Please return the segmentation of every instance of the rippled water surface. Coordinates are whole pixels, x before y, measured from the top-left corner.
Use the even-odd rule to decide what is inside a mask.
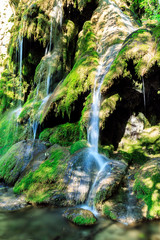
[[[124,239],[129,240],[142,240],[140,239],[149,240],[160,240],[160,221],[144,223],[136,226],[132,226],[128,227],[121,224],[117,223],[101,218],[98,222],[96,226],[88,228],[76,227],[71,224],[65,220],[62,216],[64,209],[34,208],[30,208],[22,211],[11,212],[7,213],[0,213],[0,240],[75,240],[79,239],[108,240],[119,240]]]

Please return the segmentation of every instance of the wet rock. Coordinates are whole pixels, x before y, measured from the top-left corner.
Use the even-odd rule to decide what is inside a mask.
[[[120,183],[125,174],[127,166],[128,165],[121,161],[109,160],[99,174],[99,175],[97,178],[97,182],[96,195],[95,199],[96,203],[104,202],[107,199],[112,195]],[[109,168],[109,172],[108,170]]]
[[[21,209],[26,207],[29,206],[25,200],[25,197],[21,195],[22,196],[19,196],[13,193],[13,188],[6,187],[5,185],[1,184],[0,187],[0,210],[3,211],[12,211]]]
[[[129,225],[134,224],[143,220],[144,218],[142,211],[143,206],[144,208],[144,203],[136,198],[136,194],[133,191],[134,176],[136,172],[136,170],[134,167],[130,167],[120,187],[116,193],[109,199],[105,202],[102,208],[103,210],[104,215],[110,218],[120,222],[126,225]]]
[[[77,154],[70,160],[67,172],[66,171],[65,181],[67,188],[66,195],[68,203],[69,206],[73,206],[77,204],[84,203],[87,198],[87,197],[92,181],[95,177],[97,167],[93,156],[90,154],[88,149],[84,149]]]
[[[82,226],[90,226],[95,224],[97,220],[95,216],[94,217],[93,213],[88,210],[77,208],[73,209],[69,209],[64,212],[63,216],[68,220],[77,225]]]
[[[32,169],[33,170],[37,169],[40,164],[45,158],[45,153],[46,148],[45,144],[38,141],[34,141],[28,140],[26,141],[24,140],[12,146],[9,150],[0,160],[0,180],[5,182],[5,183],[9,185],[13,185],[17,180],[25,174],[25,170],[27,172]],[[41,154],[43,151],[43,156],[40,156],[40,152]]]

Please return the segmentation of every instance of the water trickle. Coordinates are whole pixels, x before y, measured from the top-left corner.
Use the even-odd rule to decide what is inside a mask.
[[[51,95],[47,95],[42,101],[40,106],[37,112],[38,112],[36,116],[35,114],[35,120],[34,118],[32,125],[31,123],[32,127],[33,135],[33,140],[37,139],[36,138],[38,128],[40,120],[40,116],[43,110],[44,105],[48,100],[50,96]],[[29,121],[31,121],[30,118]]]
[[[20,32],[19,34],[18,40],[19,50],[19,84],[20,90],[19,89],[20,104],[19,104],[21,107],[22,93],[22,67],[23,53],[23,36]]]
[[[59,26],[62,27],[63,11],[63,9],[62,0],[56,0],[55,2],[55,6],[54,6],[52,11],[50,15],[51,17],[50,35],[50,39],[49,46],[50,47],[46,48],[45,55],[46,55],[50,56],[51,54],[52,49],[58,44],[57,37],[57,31]],[[50,88],[51,76],[51,68],[50,63],[48,68],[47,85],[47,96],[50,92]]]
[[[146,101],[145,88],[145,84],[143,76],[142,78],[142,82],[143,88],[142,86],[143,93],[144,107],[145,112],[146,110]]]
[[[38,121],[34,120],[36,121],[33,121],[32,127],[33,131],[33,141],[34,139],[35,141],[36,137],[38,126],[39,125]]]

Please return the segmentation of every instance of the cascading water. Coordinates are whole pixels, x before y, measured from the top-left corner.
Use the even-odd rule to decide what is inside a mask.
[[[57,32],[58,26],[62,27],[63,11],[62,4],[62,0],[56,0],[55,2],[55,6],[54,6],[52,11],[50,15],[51,17],[50,35],[50,40],[48,52],[46,50],[47,55],[50,56],[51,54],[53,42],[53,38],[54,40],[54,47],[56,46],[57,38]],[[47,80],[47,96],[50,92],[50,88],[51,74],[51,68],[50,64],[49,64]]]
[[[19,50],[19,85],[20,91],[19,89],[20,104],[19,104],[21,107],[22,95],[22,67],[23,53],[23,36],[20,32],[19,34],[18,40]]]
[[[90,145],[89,154],[95,161],[96,165],[98,165],[97,173],[92,185],[88,194],[88,197],[85,205],[81,207],[86,208],[92,210],[96,215],[96,209],[95,211],[93,201],[96,194],[96,191],[100,181],[104,178],[105,178],[109,177],[111,169],[108,165],[107,162],[108,164],[109,159],[98,153],[99,130],[99,116],[100,108],[101,94],[100,92],[105,76],[108,72],[112,63],[115,58],[121,47],[121,44],[117,44],[112,46],[107,49],[106,53],[101,56],[100,58],[100,62],[95,79],[94,85],[93,96],[93,101],[92,105],[91,112],[90,124],[88,130],[88,141]]]
[[[40,113],[42,110],[44,105],[47,101],[50,95],[51,76],[51,63],[50,59],[52,50],[53,50],[52,56],[56,55],[58,53],[54,52],[54,50],[57,46],[59,43],[59,41],[57,39],[57,33],[58,27],[62,28],[63,9],[62,0],[56,0],[52,11],[50,15],[51,17],[50,33],[50,37],[49,46],[46,48],[45,55],[48,59],[48,73],[46,81],[46,87],[47,91],[46,92],[46,96],[42,101],[41,105],[40,105],[38,113],[35,117],[35,119],[32,123],[33,139],[34,141],[36,138],[37,132],[39,124]],[[40,86],[40,79],[37,88],[37,92],[36,96],[38,97],[39,90]]]

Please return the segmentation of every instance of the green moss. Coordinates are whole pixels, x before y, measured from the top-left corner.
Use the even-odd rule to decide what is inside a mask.
[[[111,157],[113,153],[114,149],[114,146],[112,145],[108,145],[106,146],[102,146],[104,147],[100,146],[99,148],[99,152],[103,154],[108,157]]]
[[[155,126],[151,127],[145,128],[143,132],[142,132],[137,140],[130,139],[126,137],[124,137],[121,141],[121,143],[118,149],[118,153],[120,154],[122,158],[128,162],[132,162],[134,164],[136,163],[141,165],[145,163],[149,159],[152,154],[154,155],[159,154],[160,150],[159,144],[160,142],[160,137],[159,135],[160,131],[160,127],[158,126]]]
[[[34,120],[36,117],[36,116],[40,117],[41,110],[40,108],[42,104],[42,101],[41,100],[37,100],[31,99],[27,101],[24,105],[20,114],[18,118],[18,121],[22,123],[27,121],[29,118]]]
[[[65,123],[67,124],[60,125],[54,128],[53,127],[53,132],[49,140],[52,144],[57,143],[63,146],[67,146],[72,144],[74,142],[79,140],[80,136],[79,123],[75,123],[71,124],[72,123]]]
[[[103,214],[109,218],[113,220],[116,220],[117,218],[115,214],[111,211],[109,206],[105,205],[103,207]]]
[[[77,215],[74,219],[73,217],[73,222],[78,225],[91,225],[95,223],[96,221],[97,220],[93,217],[78,216]]]
[[[51,136],[53,132],[53,128],[47,128],[45,129],[40,133],[39,138],[41,141],[45,141],[45,142],[49,141],[50,137]]]
[[[146,204],[148,209],[147,214],[147,218],[149,218],[160,217],[160,203],[159,205],[160,199],[160,171],[159,162],[155,160],[156,161],[151,161],[146,164],[140,168],[140,169],[137,175],[136,173],[134,185],[134,190],[138,199],[142,199]]]
[[[68,146],[72,144],[72,143],[77,141],[80,140],[80,131],[79,122],[77,123],[68,123],[56,126],[57,127],[52,128],[48,128],[44,130],[40,133],[39,139],[42,141],[48,141],[52,144],[59,144],[62,146]]]
[[[141,81],[142,76],[149,74],[150,68],[158,62],[158,64],[160,60],[158,47],[155,54],[156,44],[155,40],[153,37],[151,31],[150,31],[146,29],[140,29],[128,36],[124,42],[121,50],[114,61],[111,67],[109,72],[106,74],[102,87],[102,91],[107,91],[107,89],[111,87],[115,82],[122,81],[122,79],[128,79],[129,81],[133,81],[137,82]],[[135,70],[135,75],[133,75],[132,70],[131,72],[129,63],[133,62],[133,66]],[[150,56],[149,58],[146,56]]]
[[[69,156],[65,149],[59,148],[54,148],[53,146],[53,149],[51,153],[51,155],[48,160],[41,164],[39,168],[35,172],[31,172],[15,185],[14,190],[14,192],[20,194],[18,193],[24,192],[26,196],[26,199],[31,202],[35,202],[39,203],[42,202],[47,199],[52,195],[53,190],[61,191],[64,189],[63,176],[65,172],[65,170],[67,166],[67,157]]]
[[[83,148],[87,147],[87,141],[85,140],[81,140],[76,142],[72,145],[71,145],[70,149],[70,153],[73,154],[79,150]]]

